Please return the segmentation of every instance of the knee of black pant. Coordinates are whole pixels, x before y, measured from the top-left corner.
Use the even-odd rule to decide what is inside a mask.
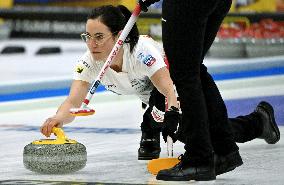
[[[150,111],[151,111],[149,107],[144,113],[143,116],[143,120],[141,124],[141,131],[143,132],[147,132],[151,131],[151,128],[149,115]]]
[[[159,92],[156,88],[154,88],[151,93],[151,95],[149,101],[149,106],[150,108],[154,106],[160,110],[160,111],[164,111],[165,109],[165,96]]]
[[[143,120],[141,124],[141,131],[143,132],[150,133],[154,133],[161,132],[162,127],[162,123],[158,122],[156,122],[153,118],[151,113],[152,109],[152,107],[149,107],[145,112],[143,116]]]
[[[161,124],[156,122],[154,123],[145,123],[144,120],[141,124],[141,131],[149,134],[153,134],[159,132],[161,132],[162,128]]]

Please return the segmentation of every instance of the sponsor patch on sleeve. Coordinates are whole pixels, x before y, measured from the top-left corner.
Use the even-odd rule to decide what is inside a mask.
[[[150,67],[156,62],[156,58],[149,54],[146,54],[146,55],[143,53],[139,53],[138,58],[139,60],[143,62],[143,63],[149,67]]]

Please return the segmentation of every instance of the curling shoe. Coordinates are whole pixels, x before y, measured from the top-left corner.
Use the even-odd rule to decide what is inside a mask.
[[[138,150],[138,160],[150,160],[159,158],[160,152],[161,152],[160,143],[160,132],[159,132],[152,134],[148,134],[144,132],[142,132],[142,135],[140,143],[140,147]]]
[[[188,181],[192,180],[201,181],[206,181],[215,180],[216,178],[214,164],[213,158],[211,161],[209,165],[195,165],[197,166],[191,165],[191,164],[185,156],[188,156],[185,154],[178,157],[180,158],[180,162],[172,168],[159,171],[156,177],[157,180],[172,181]]]
[[[263,101],[259,103],[256,108],[255,111],[259,116],[260,114],[260,120],[263,125],[263,129],[262,134],[257,138],[263,139],[269,144],[273,144],[277,143],[280,139],[280,132],[278,127],[275,121],[274,112],[273,107],[268,103]]]

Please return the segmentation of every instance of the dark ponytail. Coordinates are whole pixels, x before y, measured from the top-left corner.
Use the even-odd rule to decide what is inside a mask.
[[[114,35],[117,35],[125,26],[127,22],[131,15],[131,13],[125,6],[121,5],[115,7],[111,5],[107,5],[105,6],[101,6],[93,9],[87,18],[90,19],[95,19],[99,18],[101,22],[107,26]],[[139,32],[136,24],[135,24],[125,40],[125,43],[129,43],[130,45],[130,51],[132,52],[139,39]]]

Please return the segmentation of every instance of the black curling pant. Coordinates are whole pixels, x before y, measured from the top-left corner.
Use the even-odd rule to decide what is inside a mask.
[[[151,93],[149,101],[149,105],[144,114],[143,115],[143,120],[141,124],[141,130],[142,132],[146,132],[149,137],[156,135],[153,133],[161,132],[162,124],[163,123],[159,123],[154,120],[151,113],[154,106],[161,111],[165,112],[165,96],[160,93],[156,88],[154,88]]]
[[[210,131],[212,144],[215,152],[219,154],[226,154],[227,149],[222,146],[223,138],[220,132],[224,132],[231,133],[233,132],[234,140],[235,142],[242,143],[252,140],[260,136],[262,132],[263,125],[260,121],[259,115],[253,112],[247,115],[243,116],[239,116],[235,118],[231,118],[227,119],[227,112],[226,107],[224,103],[217,87],[211,75],[207,71],[207,69],[202,63],[201,68],[201,75],[202,87],[205,95],[208,114],[209,124],[210,122],[209,129]],[[228,125],[228,127],[223,127],[223,125]],[[217,107],[214,105],[218,105]]]
[[[185,138],[185,150],[188,152],[193,163],[199,164],[208,162],[207,159],[210,159],[214,150],[219,155],[223,155],[239,149],[235,143],[231,124],[228,124],[228,119],[226,107],[217,87],[211,77],[208,73],[205,66],[202,64],[204,56],[210,47],[216,35],[222,21],[229,9],[231,4],[231,0],[188,0],[184,1],[180,0],[164,0],[163,5],[162,21],[163,41],[164,48],[169,62],[171,76],[176,86],[180,98],[181,108],[183,113],[181,126],[182,134]]]

